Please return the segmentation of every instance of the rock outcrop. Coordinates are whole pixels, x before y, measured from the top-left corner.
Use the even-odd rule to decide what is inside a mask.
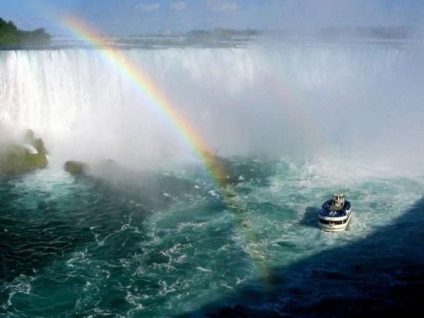
[[[103,160],[94,165],[90,166],[90,165],[84,162],[72,160],[66,161],[64,166],[64,170],[70,173],[75,174],[85,174],[92,173],[96,175],[109,175],[113,173],[118,169],[117,163],[111,159],[106,159],[108,160]]]
[[[22,142],[10,141],[3,141],[0,145],[0,175],[6,175],[17,174],[47,167],[48,163],[47,152],[44,146],[44,143],[41,138],[35,138],[32,130],[28,130]]]
[[[88,164],[78,161],[67,161],[64,166],[64,170],[72,174],[84,174],[88,172],[89,171],[89,167]]]
[[[34,132],[30,129],[28,129],[26,133],[24,138],[24,142],[26,145],[30,145],[34,147],[37,152],[37,153],[47,155],[47,151],[44,145],[44,143],[42,139],[40,138],[35,138]]]
[[[0,154],[0,175],[5,175],[16,174],[33,170],[45,168],[48,164],[48,160],[45,154],[33,153],[26,147],[21,145],[15,144],[9,144],[1,147]]]

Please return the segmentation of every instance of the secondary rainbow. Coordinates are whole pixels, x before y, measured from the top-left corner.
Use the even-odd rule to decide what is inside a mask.
[[[121,72],[142,92],[149,102],[145,107],[153,107],[156,112],[170,123],[178,132],[181,137],[196,154],[199,157],[218,185],[225,186],[226,175],[222,166],[208,150],[207,143],[203,141],[199,133],[194,129],[190,123],[176,108],[156,86],[146,74],[126,57],[121,50],[115,49],[94,29],[81,20],[73,16],[67,16],[62,19],[62,23],[77,37],[98,50],[107,60],[110,64]]]

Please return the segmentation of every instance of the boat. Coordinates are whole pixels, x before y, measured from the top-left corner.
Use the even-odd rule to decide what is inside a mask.
[[[322,207],[319,211],[318,216],[318,225],[322,230],[330,232],[336,232],[345,230],[350,222],[352,216],[351,205],[350,201],[346,200],[344,194],[335,194],[332,199],[328,200],[323,203]]]

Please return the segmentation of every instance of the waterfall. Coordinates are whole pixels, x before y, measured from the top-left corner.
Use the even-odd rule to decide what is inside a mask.
[[[423,161],[423,125],[424,115],[422,83],[424,79],[424,62],[422,49],[416,45],[360,44],[356,45],[302,44],[281,44],[253,43],[245,48],[206,48],[122,49],[125,58],[138,68],[134,71],[143,74],[205,141],[210,150],[222,155],[308,156],[332,153],[343,153],[349,156],[370,157],[376,160],[391,158],[401,161],[406,158]],[[92,49],[66,48],[49,50],[20,50],[0,51],[0,128],[11,127],[15,130],[29,128],[42,137],[53,158],[59,161],[112,159],[132,167],[185,160],[189,158],[187,145],[181,142],[181,132],[162,110],[159,102],[153,98],[146,98],[147,88],[134,81],[115,61],[108,59],[102,51]]]

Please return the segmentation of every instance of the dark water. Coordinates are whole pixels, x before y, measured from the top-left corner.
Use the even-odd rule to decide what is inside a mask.
[[[336,185],[326,186],[329,180],[305,164],[288,164],[284,161],[268,162],[235,157],[229,161],[234,176],[244,176],[226,190],[220,189],[200,170],[191,169],[162,173],[127,173],[123,171],[113,177],[73,176],[59,169],[50,169],[13,177],[2,177],[0,189],[1,209],[1,272],[1,314],[10,317],[325,317],[349,317],[369,314],[422,313],[421,301],[424,295],[424,253],[422,247],[424,240],[424,203],[421,194],[423,180],[419,178],[367,178],[338,188],[350,193],[354,217],[347,231],[336,233],[323,232],[316,226],[316,213],[322,202],[335,191]]]

